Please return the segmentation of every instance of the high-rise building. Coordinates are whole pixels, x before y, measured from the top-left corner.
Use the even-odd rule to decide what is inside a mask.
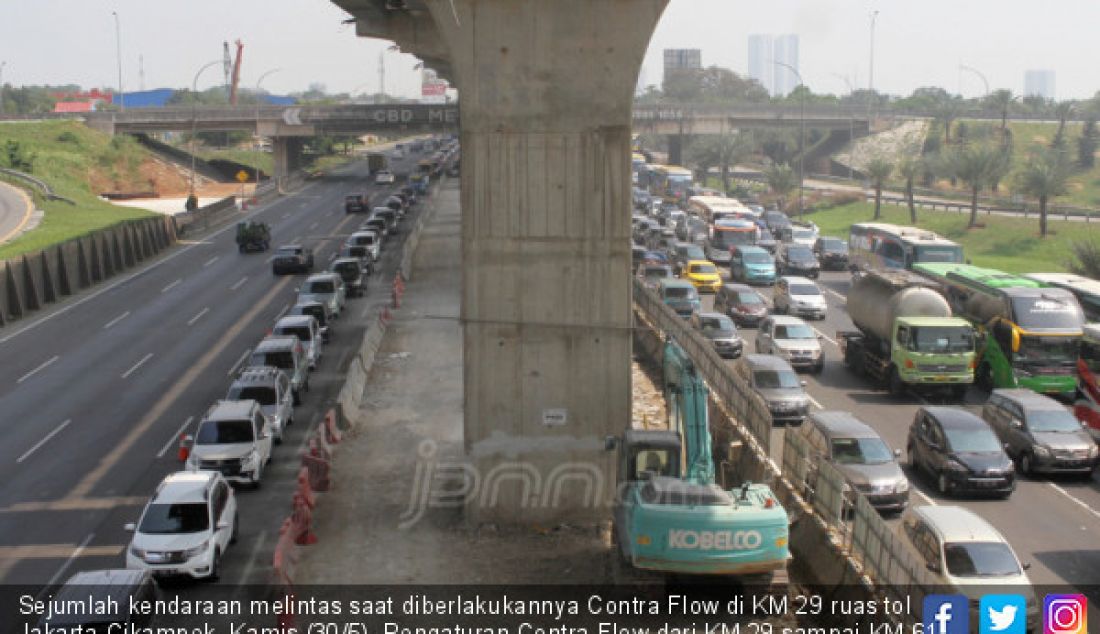
[[[680,71],[689,70],[698,70],[702,68],[701,61],[701,49],[664,49],[664,77],[666,81],[673,74]]]
[[[773,96],[783,96],[789,94],[799,83],[796,74],[776,62],[781,62],[797,69],[799,68],[799,37],[794,34],[773,35],[769,34],[751,34],[748,39],[748,77],[755,79]]]
[[[1024,76],[1024,96],[1031,96],[1036,95],[1048,100],[1055,100],[1055,71],[1051,70],[1026,70]]]

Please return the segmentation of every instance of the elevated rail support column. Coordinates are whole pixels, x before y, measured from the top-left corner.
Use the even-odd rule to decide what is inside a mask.
[[[684,135],[680,133],[668,135],[668,165],[674,165],[683,166],[683,147]]]
[[[462,202],[465,447],[480,480],[477,492],[466,497],[471,521],[540,522],[604,518],[614,485],[614,456],[602,450],[605,436],[620,434],[631,418],[630,150],[632,93],[649,39],[668,0],[428,0],[432,16],[446,44],[462,101]]]
[[[272,141],[273,173],[278,189],[286,187],[288,175],[300,168],[302,163],[304,140],[298,137],[286,136],[273,136]]]

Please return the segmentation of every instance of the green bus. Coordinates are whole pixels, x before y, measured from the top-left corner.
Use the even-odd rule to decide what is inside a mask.
[[[983,388],[1022,387],[1041,393],[1071,397],[1076,387],[1076,365],[1084,324],[1084,316],[1076,297],[1066,289],[1045,287],[1037,281],[991,269],[952,263],[920,263],[913,265],[913,270],[939,283],[943,294],[956,315],[968,319],[978,329],[979,339],[975,382]]]

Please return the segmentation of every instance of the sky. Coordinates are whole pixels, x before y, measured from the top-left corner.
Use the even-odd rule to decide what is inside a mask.
[[[703,65],[722,65],[742,74],[747,72],[747,35],[754,33],[794,33],[800,36],[800,71],[813,92],[847,92],[844,76],[859,87],[867,86],[871,11],[876,10],[874,88],[893,94],[909,94],[917,87],[935,85],[966,96],[979,96],[986,90],[977,73],[959,70],[962,64],[985,76],[992,90],[1004,87],[1021,94],[1025,69],[1048,69],[1056,71],[1056,99],[1085,98],[1100,90],[1100,74],[1094,70],[1100,47],[1100,3],[1095,0],[1055,0],[1049,4],[1024,0],[782,0],[671,0],[652,40],[641,75],[646,84],[661,84],[663,48],[702,48]],[[384,57],[387,92],[418,97],[419,77],[413,56],[385,50],[391,43],[356,37],[352,26],[340,24],[347,14],[327,0],[0,0],[0,58],[3,82],[16,85],[76,83],[86,87],[116,87],[118,80],[114,10],[119,16],[124,90],[140,88],[139,57],[143,60],[145,88],[190,86],[195,74],[205,63],[222,58],[222,41],[241,39],[244,44],[241,85],[252,88],[262,73],[278,68],[263,81],[263,89],[276,93],[300,91],[317,82],[331,92],[376,92],[379,87],[379,57]],[[217,65],[200,76],[199,89],[225,82]]]

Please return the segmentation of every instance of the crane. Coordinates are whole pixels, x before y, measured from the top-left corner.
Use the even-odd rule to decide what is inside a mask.
[[[235,60],[232,67],[232,72],[230,86],[230,94],[229,96],[231,105],[237,105],[238,91],[243,50],[243,43],[239,39],[235,41],[236,47],[236,53]]]

